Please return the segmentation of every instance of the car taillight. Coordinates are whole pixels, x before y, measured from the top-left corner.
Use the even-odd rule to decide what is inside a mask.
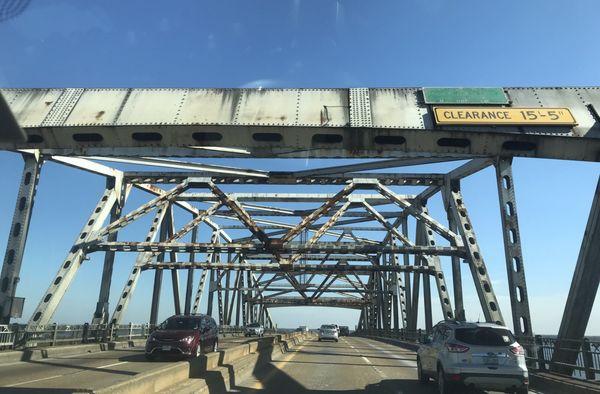
[[[464,345],[453,343],[447,343],[447,345],[446,346],[448,351],[454,353],[463,353],[468,351],[469,349],[469,347]]]
[[[525,351],[524,351],[523,347],[518,344],[514,345],[509,347],[509,348],[512,353],[516,355],[525,355]]]

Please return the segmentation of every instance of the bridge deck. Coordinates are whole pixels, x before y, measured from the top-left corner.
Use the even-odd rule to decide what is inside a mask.
[[[161,369],[176,362],[172,360],[149,362],[145,359],[143,347],[129,348],[36,360],[24,361],[0,365],[0,392],[38,393],[45,389],[51,392],[95,391],[128,380],[141,373]],[[248,341],[247,337],[219,339],[219,348],[225,349]]]

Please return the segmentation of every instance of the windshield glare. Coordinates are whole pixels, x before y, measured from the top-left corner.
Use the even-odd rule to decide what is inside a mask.
[[[457,340],[470,345],[493,346],[508,346],[516,341],[514,337],[510,331],[506,329],[483,327],[479,327],[477,328],[464,328],[456,329],[455,336]]]
[[[161,324],[160,328],[164,330],[188,330],[199,329],[199,319],[186,318],[182,317],[180,318],[171,318],[167,320]]]

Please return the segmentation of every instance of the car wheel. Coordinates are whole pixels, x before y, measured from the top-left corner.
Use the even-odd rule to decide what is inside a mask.
[[[317,340],[320,342],[323,340],[320,338]]]
[[[527,394],[529,393],[528,388],[527,386],[523,387],[522,387],[516,390],[516,394]]]
[[[338,341],[338,339],[335,339],[336,344]]]
[[[421,384],[425,384],[428,383],[429,379],[429,377],[423,373],[422,367],[421,363],[420,358],[417,357],[417,368],[418,380]]]
[[[439,367],[438,372],[437,380],[438,384],[438,392],[441,394],[449,394],[453,392],[452,388],[449,383],[445,380],[443,369]]]
[[[214,344],[213,345],[212,352],[217,352],[218,350],[218,340],[215,340]]]
[[[153,353],[146,353],[145,356],[146,360],[150,361],[154,361],[156,359],[156,355]]]

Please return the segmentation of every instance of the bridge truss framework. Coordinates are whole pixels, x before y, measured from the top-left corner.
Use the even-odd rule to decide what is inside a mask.
[[[511,284],[515,286],[513,312],[518,335],[531,335],[530,318],[519,243],[510,159],[473,159],[446,174],[405,174],[394,172],[365,172],[375,167],[398,166],[401,162],[397,160],[371,162],[336,168],[316,169],[311,173],[259,176],[253,173],[234,175],[203,172],[124,172],[81,157],[41,156],[36,152],[24,152],[25,168],[13,226],[29,221],[37,181],[42,163],[48,160],[105,176],[106,188],[29,321],[30,328],[47,325],[87,256],[95,252],[105,253],[100,292],[92,323],[120,324],[143,271],[154,271],[154,288],[149,323],[156,324],[164,271],[171,273],[175,313],[198,313],[202,297],[208,296],[208,314],[216,303],[220,324],[229,325],[258,320],[270,326],[269,308],[294,305],[346,307],[360,309],[360,328],[417,328],[419,296],[422,291],[426,328],[432,327],[431,279],[434,283],[443,315],[446,319],[464,318],[460,272],[462,264],[470,270],[485,318],[500,323],[504,321],[460,188],[461,179],[490,165],[496,165],[501,203],[506,229],[507,267]],[[115,309],[109,310],[111,278],[116,254],[138,253]],[[302,190],[312,185],[334,186],[338,190],[333,193],[265,193],[223,192],[226,185],[241,188],[258,185],[295,185]],[[118,232],[145,215],[154,215],[146,237],[140,240],[117,240]],[[152,197],[148,202],[126,213],[122,211],[132,187],[145,191]],[[442,220],[431,217],[426,201],[438,193],[442,194],[447,216]],[[450,294],[439,256],[451,256],[454,298]],[[178,228],[174,222],[174,209],[186,211],[191,220]],[[187,272],[183,309],[179,297],[179,271]],[[398,194],[402,186],[426,186],[418,195]],[[8,257],[16,250],[22,255],[23,236],[10,241]],[[282,207],[299,202],[318,206],[302,209]],[[198,242],[198,232],[210,232],[210,242]],[[235,239],[227,232],[239,232],[246,229],[247,236]],[[105,157],[106,161],[127,162],[127,158]],[[202,269],[199,284],[194,283],[194,272]],[[17,282],[6,273],[7,283]],[[379,235],[375,237],[359,236],[355,233]],[[216,224],[223,221],[235,223],[231,225]],[[189,243],[181,239],[191,234]],[[447,245],[438,246],[438,238]]]
[[[491,165],[495,166],[513,326],[517,337],[533,336],[512,172],[513,156],[598,161],[600,157],[600,90],[595,87],[573,88],[503,88],[507,107],[567,107],[578,123],[571,126],[442,126],[433,121],[432,107],[420,89],[3,89],[0,96],[0,120],[3,126],[0,149],[22,153],[25,164],[0,279],[0,320],[10,321],[39,176],[44,161],[52,161],[106,177],[106,188],[30,319],[30,330],[47,325],[88,254],[105,253],[101,285],[92,323],[120,323],[143,271],[153,271],[154,289],[150,310],[150,323],[156,324],[164,271],[171,273],[175,313],[200,312],[202,298],[207,296],[207,314],[216,307],[220,323],[238,325],[257,320],[271,326],[270,308],[297,305],[353,308],[360,310],[359,328],[416,328],[421,304],[427,330],[432,326],[431,280],[444,318],[464,320],[461,269],[468,268],[486,321],[505,322],[460,188],[462,179]],[[560,331],[583,336],[600,278],[593,264],[596,259],[598,202],[594,203],[571,291],[585,306],[573,321],[574,306],[568,304]],[[172,157],[381,158],[385,160],[289,172],[244,169],[161,158]],[[137,252],[136,261],[112,311],[108,304],[116,254]],[[388,169],[459,160],[467,161],[448,173],[404,173]],[[154,215],[144,239],[118,240],[119,231],[145,215]],[[292,185],[302,193],[249,193],[245,186]],[[151,199],[135,209],[123,212],[132,188],[146,191]],[[144,165],[164,170],[120,171],[97,161]],[[426,202],[440,193],[446,217],[433,218]],[[190,220],[183,226],[175,225],[174,210],[185,211]],[[187,272],[183,309],[180,300],[180,271]],[[401,194],[402,186],[424,186],[417,195]],[[451,273],[442,271],[441,255],[451,258]],[[335,189],[333,193],[305,192],[316,185]],[[199,283],[194,283],[194,270],[201,270]]]

